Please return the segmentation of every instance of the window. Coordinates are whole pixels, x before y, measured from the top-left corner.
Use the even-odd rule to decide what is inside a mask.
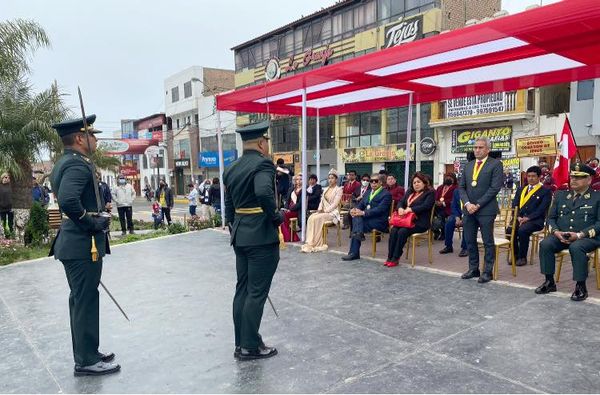
[[[342,34],[343,30],[342,18],[342,14],[338,13],[332,17],[332,28],[333,36],[336,38]]]
[[[199,116],[196,112],[196,114],[194,114],[194,125],[198,125],[199,123]]]
[[[179,91],[178,86],[171,89],[171,93],[172,103],[179,101]]]
[[[319,140],[320,144],[320,149],[325,149],[334,148],[335,138],[335,131],[334,126],[335,116],[330,116],[328,117],[320,117],[319,122],[320,127],[319,132],[320,136]],[[312,150],[316,150],[316,118],[312,117],[309,120],[307,130],[307,149]]]
[[[236,133],[228,133],[226,134],[222,134],[222,140],[223,150],[226,151],[231,150],[235,150],[236,148]]]
[[[184,98],[187,98],[192,96],[192,88],[191,81],[189,81],[184,83]]]
[[[328,43],[331,41],[332,33],[332,29],[331,18],[326,16],[323,20],[321,32],[321,41],[324,43]]]
[[[178,117],[176,120],[176,128],[179,129],[180,127],[180,120]]]
[[[343,11],[342,21],[342,25],[343,37],[346,38],[351,36],[354,29],[354,25],[353,10],[351,9],[344,12]]]
[[[590,100],[594,98],[594,80],[586,80],[582,81],[577,82],[577,101],[588,100]]]
[[[363,147],[370,146],[376,146],[381,145],[381,111],[374,111],[372,112],[359,113],[348,115],[346,118],[346,127],[345,148]]]
[[[299,133],[298,118],[294,117],[290,117],[273,121],[271,125],[271,136],[273,151],[278,152],[297,151],[299,148]]]
[[[279,55],[281,59],[282,58],[289,56],[294,50],[294,32],[292,31],[288,31],[283,37],[282,35],[281,42],[279,47],[280,53]]]
[[[182,139],[180,140],[174,140],[173,145],[175,158],[181,159],[186,158],[190,158],[190,143],[189,139]]]
[[[407,129],[408,111],[408,107],[400,107],[398,108],[393,108],[388,110],[387,115],[388,126],[387,139],[386,144],[401,144],[406,143],[407,137],[406,131]],[[416,138],[416,114],[415,107],[413,107],[412,116],[412,126],[411,141],[414,142]]]
[[[216,135],[215,136],[201,137],[201,150],[204,152],[211,151],[215,152],[218,151],[218,145]]]

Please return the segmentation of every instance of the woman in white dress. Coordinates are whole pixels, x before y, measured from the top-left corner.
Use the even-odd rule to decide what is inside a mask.
[[[307,225],[306,238],[306,242],[301,249],[302,252],[311,252],[324,251],[328,249],[326,242],[323,238],[322,228],[324,223],[331,221],[336,225],[340,220],[339,208],[343,193],[343,188],[337,185],[338,175],[337,170],[333,169],[329,172],[328,179],[328,187],[324,190],[317,212],[310,215]]]

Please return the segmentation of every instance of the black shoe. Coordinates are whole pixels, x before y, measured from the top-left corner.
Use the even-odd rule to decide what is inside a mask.
[[[588,296],[588,293],[585,285],[581,285],[577,284],[573,293],[571,296],[571,300],[576,301],[581,301],[585,300]]]
[[[353,254],[349,254],[342,257],[342,260],[347,261],[355,260],[360,259],[360,256]]]
[[[249,360],[262,359],[269,358],[274,356],[278,353],[276,348],[272,347],[268,347],[264,346],[254,350],[250,350],[243,348],[240,349],[240,353],[238,358],[240,361]]]
[[[468,251],[465,249],[461,249],[461,250],[458,255],[460,257],[467,257],[468,255]]]
[[[492,280],[492,274],[487,272],[483,272],[485,273],[482,273],[478,280],[478,283],[486,283]]]
[[[546,280],[543,284],[535,289],[535,293],[538,294],[546,294],[551,292],[555,292],[558,290],[554,281],[550,282],[549,280]]]
[[[462,275],[461,278],[464,279],[468,279],[481,276],[480,275],[480,271],[477,269],[473,270],[469,270]]]
[[[105,375],[115,373],[119,371],[121,367],[117,364],[111,363],[107,363],[100,361],[95,364],[82,367],[75,364],[74,373],[75,376],[94,376]]]
[[[122,231],[121,235],[124,236],[127,234],[126,231]]]
[[[527,258],[521,258],[517,260],[515,264],[517,266],[526,266],[527,264]]]
[[[453,253],[453,248],[447,247],[446,247],[438,252],[441,254]]]
[[[135,234],[134,230],[132,228],[130,231],[129,229],[129,234]]]
[[[233,353],[234,358],[238,359],[240,355],[241,351],[241,347],[237,346],[236,346],[234,350],[234,355]]]
[[[98,354],[99,354],[101,361],[107,363],[111,362],[115,359],[115,355],[114,353],[110,353],[104,354],[99,352]]]

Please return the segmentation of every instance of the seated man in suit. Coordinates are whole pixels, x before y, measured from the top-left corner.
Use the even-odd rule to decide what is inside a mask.
[[[540,167],[536,166],[529,167],[526,172],[527,180],[527,184],[517,190],[512,203],[512,208],[519,207],[519,211],[515,231],[514,254],[517,266],[523,266],[527,264],[527,255],[530,237],[532,233],[543,229],[547,210],[552,200],[552,193],[549,189],[543,188],[540,179],[542,172]]]
[[[361,199],[357,206],[350,211],[352,218],[352,235],[349,254],[341,258],[346,261],[360,259],[360,251],[361,241],[365,239],[364,233],[370,232],[374,229],[384,232],[388,230],[389,226],[388,218],[390,214],[390,209],[392,197],[390,193],[385,189],[386,175],[373,174],[370,181],[371,191]]]

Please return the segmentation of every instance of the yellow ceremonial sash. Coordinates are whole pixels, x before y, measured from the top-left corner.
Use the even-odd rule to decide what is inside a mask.
[[[520,198],[519,208],[521,208],[526,204],[533,194],[537,191],[542,187],[542,183],[539,183],[530,190],[532,191],[527,192],[528,188],[529,187],[523,188]]]
[[[481,165],[477,166],[477,163],[475,163],[474,168],[472,180],[473,181],[475,182],[475,185],[482,168],[483,168],[488,158],[487,156],[482,162]]]

